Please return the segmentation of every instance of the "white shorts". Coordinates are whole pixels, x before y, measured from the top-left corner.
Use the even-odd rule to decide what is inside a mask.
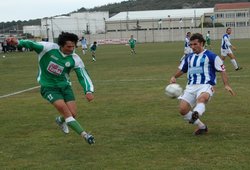
[[[82,45],[82,49],[87,49],[87,45]]]
[[[227,49],[221,49],[221,56],[224,56],[225,57],[229,54],[233,54],[232,50],[229,48]]]
[[[183,95],[181,95],[181,96],[177,98],[183,100],[184,100],[189,103],[191,107],[194,107],[196,105],[196,101],[198,97],[199,97],[201,93],[205,93],[203,92],[209,93],[210,97],[211,100],[212,95],[213,97],[214,91],[213,86],[209,84],[197,84],[195,85],[187,85],[185,90],[184,91]]]

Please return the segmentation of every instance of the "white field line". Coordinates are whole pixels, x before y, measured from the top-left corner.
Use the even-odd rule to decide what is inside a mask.
[[[168,82],[168,79],[122,79],[118,80],[97,80],[94,82],[129,82],[144,81],[164,81]],[[39,88],[41,86],[34,86],[36,87],[32,87],[24,90],[19,91],[4,95],[0,96],[0,100],[2,98],[4,98],[12,96],[23,93],[29,91]],[[250,76],[248,75],[241,75],[237,76],[230,76],[230,78],[249,78]]]
[[[23,90],[12,93],[0,96],[0,100],[2,98],[4,98],[15,95],[29,91],[39,88],[41,86],[37,86]]]

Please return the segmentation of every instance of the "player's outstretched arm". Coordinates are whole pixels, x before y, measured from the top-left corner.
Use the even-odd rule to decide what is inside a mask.
[[[231,47],[235,52],[236,48],[236,47],[232,45],[231,44]]]
[[[224,85],[225,89],[233,96],[237,95],[236,94],[230,86],[228,82],[228,78],[226,73],[224,70],[222,73],[221,71],[221,75]]]
[[[178,69],[176,73],[170,78],[170,84],[175,83],[176,83],[176,78],[180,77],[183,73],[182,71]]]

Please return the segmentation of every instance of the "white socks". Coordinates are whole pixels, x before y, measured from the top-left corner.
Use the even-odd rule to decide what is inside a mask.
[[[85,139],[87,134],[84,130],[81,134],[82,138],[83,136]]]
[[[189,121],[190,121],[192,117],[192,113],[194,112],[190,111],[185,115],[183,116],[184,118],[184,120]]]
[[[200,117],[201,116],[202,116],[205,111],[205,104],[203,103],[198,103],[193,110],[198,112]],[[202,120],[198,119],[193,123],[193,124],[198,126],[200,130],[201,129],[204,129],[206,127],[204,123],[200,121]],[[190,111],[185,115],[183,116],[184,120],[188,121],[191,120],[193,112],[191,111]]]
[[[205,111],[205,104],[203,103],[198,103],[193,110],[198,112],[200,117],[201,116],[202,116]]]
[[[201,119],[198,119],[193,123],[199,127],[199,129],[205,129],[205,127],[206,127],[204,123],[199,120]]]
[[[238,65],[235,59],[231,59],[231,63],[232,63],[235,69],[239,68],[238,67]]]

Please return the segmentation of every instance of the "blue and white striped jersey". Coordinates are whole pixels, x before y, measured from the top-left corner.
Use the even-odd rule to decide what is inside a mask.
[[[190,37],[187,37],[186,35],[184,47],[187,48],[185,47],[190,47]]]
[[[187,83],[188,85],[197,84],[206,84],[215,85],[216,83],[216,72],[220,72],[225,71],[224,67],[223,62],[219,56],[212,52],[208,50],[205,50],[199,54],[197,54],[193,53],[189,55],[183,60],[179,66],[179,68],[182,72],[187,73],[188,82]]]
[[[230,35],[228,34],[224,34],[222,38],[221,44],[221,48],[224,49],[229,49],[231,45],[230,40]]]

